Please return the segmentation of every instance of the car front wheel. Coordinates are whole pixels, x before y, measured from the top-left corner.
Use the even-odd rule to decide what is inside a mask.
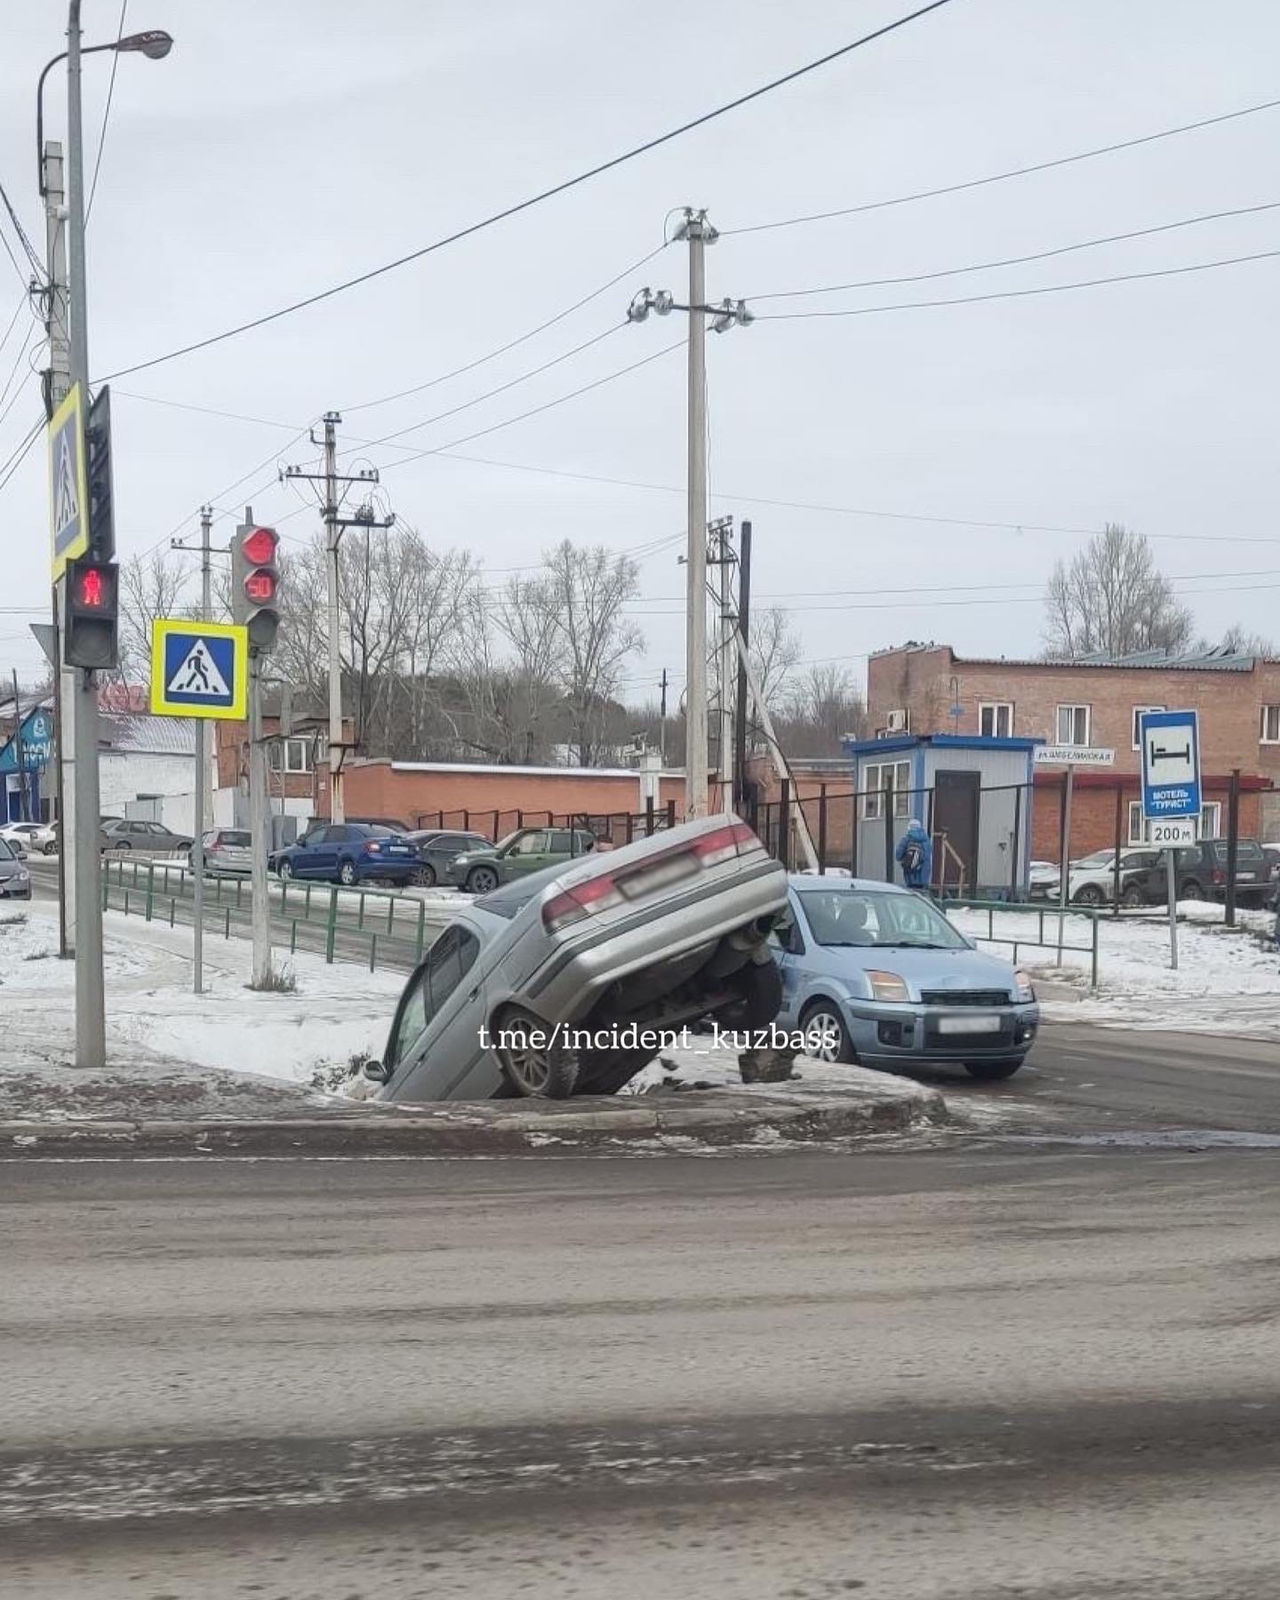
[[[1122,892],[1122,905],[1128,908],[1142,907],[1145,903],[1145,898],[1140,888],[1136,885],[1130,885]]]
[[[290,880],[293,876],[293,870],[292,865],[289,859],[285,858],[278,863],[277,872],[281,880],[286,881]]]
[[[1103,892],[1099,886],[1091,884],[1085,884],[1077,891],[1073,898],[1075,903],[1083,906],[1092,907],[1100,906],[1105,898]]]
[[[837,1007],[831,1002],[821,1001],[808,1008],[801,1018],[801,1028],[805,1038],[805,1055],[823,1062],[850,1064],[855,1061],[855,1053],[844,1021]]]
[[[497,1056],[505,1081],[518,1096],[557,1099],[567,1098],[572,1094],[578,1077],[578,1062],[575,1055],[563,1047],[548,1024],[523,1011],[514,1010],[504,1013],[495,1026]]]
[[[464,885],[466,892],[479,895],[487,894],[498,888],[499,880],[497,871],[493,867],[479,866],[474,868],[468,873]]]
[[[965,1063],[966,1071],[975,1079],[981,1081],[998,1081],[1010,1078],[1022,1067],[1025,1057],[1020,1057],[1011,1060],[999,1061],[973,1062]]]
[[[356,871],[353,861],[343,861],[340,865],[338,873],[338,880],[341,885],[349,887],[356,883]]]

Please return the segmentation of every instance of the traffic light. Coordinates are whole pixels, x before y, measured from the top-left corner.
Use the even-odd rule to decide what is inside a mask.
[[[279,536],[273,528],[240,525],[232,545],[232,576],[231,605],[233,621],[247,627],[250,650],[254,653],[269,652],[274,646],[279,623],[280,574],[277,563]]]
[[[104,385],[98,392],[89,411],[86,427],[86,461],[90,508],[89,515],[90,542],[89,553],[96,562],[110,562],[115,553],[112,472],[110,397],[109,386]]]
[[[67,665],[86,669],[109,670],[118,666],[118,568],[115,563],[86,557],[69,563],[66,573],[63,658]]]

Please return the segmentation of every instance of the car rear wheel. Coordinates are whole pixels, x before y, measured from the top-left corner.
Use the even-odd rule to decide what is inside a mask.
[[[52,841],[42,846],[42,853],[47,856],[55,854],[57,850],[57,846],[56,842]]]
[[[428,863],[423,863],[414,869],[409,880],[413,885],[421,887],[434,887],[437,881],[437,876],[434,867]]]
[[[490,893],[498,887],[499,883],[498,873],[493,867],[477,866],[468,873],[464,885],[466,892],[481,895]]]
[[[1021,1057],[1010,1060],[1000,1061],[972,1062],[965,1063],[966,1071],[974,1078],[980,1081],[998,1081],[1010,1078],[1020,1069],[1026,1057]]]
[[[494,1027],[497,1035],[496,1053],[505,1081],[518,1096],[554,1099],[568,1098],[573,1092],[579,1071],[577,1057],[560,1044],[549,1025],[523,1011],[513,1010],[503,1014]]]
[[[1122,893],[1122,905],[1128,908],[1136,908],[1145,905],[1145,898],[1140,888],[1136,885],[1129,885]]]
[[[1178,892],[1177,897],[1181,899],[1196,901],[1202,901],[1208,898],[1202,885],[1197,880],[1188,880]]]
[[[293,869],[290,860],[286,858],[278,862],[277,871],[280,880],[287,881],[293,877]]]
[[[837,1007],[832,1002],[820,1001],[807,1008],[801,1019],[801,1029],[805,1037],[805,1055],[823,1062],[850,1064],[854,1062],[855,1055],[848,1031]]]
[[[341,885],[349,887],[356,883],[356,870],[353,862],[348,860],[340,863],[338,874],[338,880]]]
[[[1091,907],[1100,906],[1104,901],[1105,896],[1102,890],[1098,885],[1090,884],[1084,884],[1076,893],[1073,898],[1075,904]]]

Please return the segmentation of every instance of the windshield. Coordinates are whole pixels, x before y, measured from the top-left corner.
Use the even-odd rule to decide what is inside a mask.
[[[14,851],[12,851],[8,843],[4,840],[0,838],[0,861],[17,859]]]
[[[1092,854],[1078,859],[1071,864],[1076,867],[1091,868],[1102,867],[1112,865],[1114,858],[1114,850],[1110,849],[1097,851]]]
[[[931,903],[914,894],[859,890],[805,890],[798,893],[808,926],[816,942],[827,947],[901,947],[953,949],[967,948],[967,941]]]

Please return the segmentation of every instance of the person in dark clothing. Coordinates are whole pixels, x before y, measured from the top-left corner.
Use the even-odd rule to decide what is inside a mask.
[[[931,883],[933,854],[932,841],[918,819],[912,819],[906,832],[897,844],[895,858],[901,868],[905,885],[916,890],[926,890]]]

